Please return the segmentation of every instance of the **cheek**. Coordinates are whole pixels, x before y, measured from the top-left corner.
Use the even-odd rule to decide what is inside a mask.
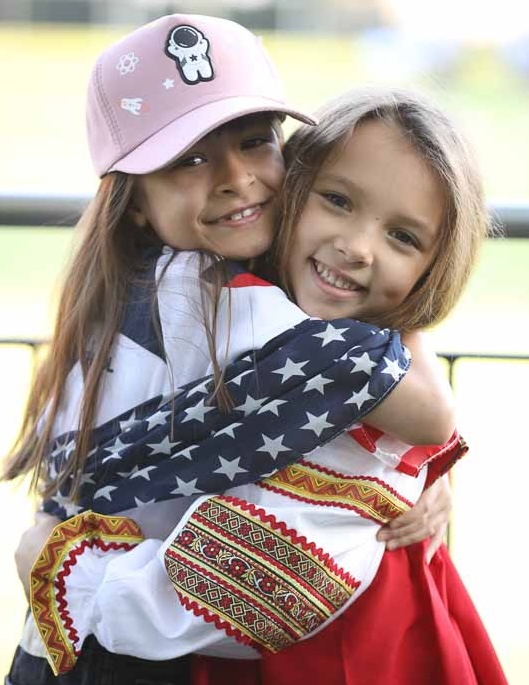
[[[402,303],[412,293],[415,286],[421,277],[422,269],[413,270],[411,273],[409,269],[403,269],[396,272],[393,277],[388,281],[386,289],[387,296],[393,300],[397,305]]]
[[[267,160],[263,168],[263,176],[267,181],[267,185],[268,185],[278,191],[283,182],[285,175],[285,167],[283,158],[281,153],[279,152],[272,157],[273,158]]]

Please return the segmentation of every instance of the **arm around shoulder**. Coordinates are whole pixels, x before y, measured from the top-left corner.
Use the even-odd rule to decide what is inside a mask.
[[[449,439],[455,429],[455,407],[453,395],[447,378],[438,359],[426,339],[424,333],[414,332],[403,335],[403,341],[411,352],[412,361],[409,371],[394,390],[371,412],[365,418],[366,422],[410,444],[443,444]]]

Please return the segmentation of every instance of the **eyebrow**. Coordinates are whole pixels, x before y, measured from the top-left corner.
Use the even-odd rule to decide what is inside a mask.
[[[244,115],[229,121],[221,125],[214,129],[207,135],[221,133],[222,131],[234,129],[237,130],[244,130],[260,125],[271,125],[272,119],[273,117],[266,112],[251,113],[253,114]]]
[[[406,227],[415,228],[424,232],[434,239],[435,235],[435,227],[428,222],[415,217],[404,214],[396,214],[392,216],[392,221],[399,223]],[[361,197],[365,196],[365,191],[350,179],[338,174],[328,173],[324,173],[316,177],[315,182],[320,181],[329,181],[340,184],[353,194]]]

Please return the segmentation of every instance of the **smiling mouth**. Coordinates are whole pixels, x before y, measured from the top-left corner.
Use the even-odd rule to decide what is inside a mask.
[[[333,270],[329,267],[313,259],[311,259],[313,266],[319,277],[324,283],[337,289],[352,292],[362,292],[368,290],[363,286],[362,286],[353,280],[345,277],[341,274]]]
[[[234,212],[229,214],[226,214],[210,222],[211,224],[229,223],[234,225],[247,223],[255,220],[261,216],[266,202],[256,204]]]

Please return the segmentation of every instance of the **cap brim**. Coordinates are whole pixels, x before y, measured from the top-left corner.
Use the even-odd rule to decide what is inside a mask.
[[[260,112],[274,112],[283,113],[305,123],[314,125],[318,122],[314,117],[298,110],[285,106],[286,103],[258,97],[232,97],[215,102],[196,109],[170,123],[115,163],[106,173],[118,171],[134,174],[146,174],[162,168],[178,157],[202,138],[217,127],[240,117]]]

